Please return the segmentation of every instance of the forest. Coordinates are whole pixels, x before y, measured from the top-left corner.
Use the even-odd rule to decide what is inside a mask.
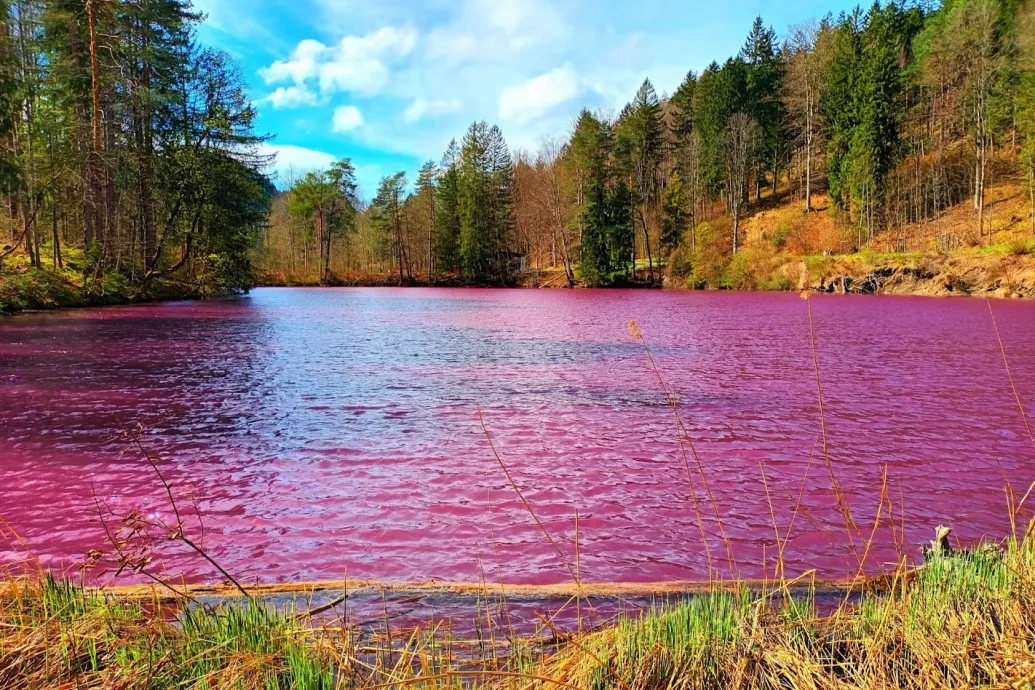
[[[899,250],[956,250],[1035,235],[1035,219],[1000,234],[987,217],[990,185],[1008,180],[1024,192],[1027,218],[1035,205],[1035,3],[1012,0],[951,0],[934,9],[891,3],[799,23],[780,34],[756,18],[739,53],[688,75],[673,93],[659,95],[648,78],[618,114],[581,111],[569,131],[543,142],[537,151],[509,151],[500,128],[477,121],[436,160],[425,163],[412,186],[402,173],[384,178],[368,206],[328,171],[293,180],[275,201],[258,262],[270,282],[362,282],[380,274],[386,282],[508,283],[520,272],[557,275],[561,284],[599,286],[659,282],[665,272],[680,274],[693,286],[736,287],[747,263],[768,260],[774,252],[844,254],[890,245]],[[746,252],[745,220],[759,211],[783,206],[828,218],[826,231],[816,234],[777,225],[752,240],[766,251]],[[974,207],[970,221],[947,232],[928,224],[965,201]],[[320,199],[337,199],[344,212],[326,215]]]
[[[27,267],[78,275],[78,286],[88,292],[147,291],[155,281],[172,281],[188,287],[201,286],[213,291],[247,289],[254,283],[251,255],[266,221],[274,189],[264,170],[268,163],[259,153],[263,138],[253,131],[254,112],[240,69],[228,55],[199,45],[194,31],[201,18],[186,0],[127,2],[107,0],[6,0],[0,4],[0,126],[0,185],[4,190],[5,211],[0,228],[0,262],[18,260]]]
[[[802,22],[778,33],[758,17],[737,54],[689,73],[672,94],[659,94],[648,78],[619,112],[583,112],[535,151],[511,150],[500,127],[478,120],[411,180],[402,172],[384,177],[376,190],[359,190],[352,161],[345,157],[326,170],[303,171],[272,181],[245,81],[232,57],[199,44],[195,31],[203,17],[185,0],[8,0],[0,3],[0,181],[7,208],[0,221],[0,270],[12,276],[59,270],[84,291],[148,293],[162,284],[201,294],[249,289],[256,284],[458,284],[655,285],[672,276],[693,287],[768,287],[742,278],[777,255],[849,254],[868,250],[948,251],[994,245],[1035,233],[1035,1],[951,0],[936,7],[892,3]],[[1006,228],[990,221],[990,189],[1007,181],[1025,199],[1024,218],[1012,217]],[[967,222],[946,230],[933,222],[965,201],[972,209]],[[792,207],[793,222],[749,226],[753,216]]]

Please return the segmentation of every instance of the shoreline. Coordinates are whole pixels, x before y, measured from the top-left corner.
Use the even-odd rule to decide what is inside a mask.
[[[632,607],[593,609],[592,594],[578,592],[548,614],[483,582],[475,586],[471,625],[442,613],[442,597],[419,603],[372,592],[370,617],[359,615],[354,589],[335,597],[307,597],[284,600],[199,598],[181,603],[93,590],[53,578],[0,578],[0,683],[7,687],[268,687],[328,690],[341,687],[428,690],[555,690],[559,688],[650,690],[655,688],[882,687],[1027,687],[1035,669],[1035,625],[1030,608],[1035,585],[1030,574],[1035,552],[1034,523],[1028,522],[1023,534],[960,551],[935,538],[922,568],[894,568],[879,589],[863,587],[832,597],[813,587],[792,589],[800,579],[774,578],[759,592],[733,581],[723,588],[713,584],[685,598],[657,598]]]
[[[778,280],[726,288],[694,286],[692,279],[679,279],[668,275],[652,283],[642,279],[595,290],[629,289],[638,290],[758,292],[802,292],[806,290],[828,294],[850,294],[979,297],[1035,299],[1035,255],[992,251],[972,251],[947,254],[918,254],[815,256],[785,255],[773,260],[765,269]],[[145,295],[136,294],[136,285],[123,281],[102,288],[100,292],[86,290],[70,282],[65,275],[47,268],[18,272],[0,272],[0,316],[71,309],[192,300],[222,299],[233,295],[175,281],[156,282]],[[511,285],[479,284],[453,279],[399,281],[385,275],[366,275],[335,279],[326,284],[306,280],[272,279],[260,275],[254,288],[350,288],[367,287],[532,290],[590,290],[582,285],[569,286],[560,269],[529,275]]]
[[[300,580],[278,583],[242,584],[249,595],[258,598],[289,594],[307,594],[332,591],[353,593],[374,591],[410,595],[448,594],[462,596],[492,594],[528,598],[611,597],[612,598],[691,595],[744,590],[765,591],[778,583],[781,589],[804,592],[843,593],[854,591],[884,591],[890,586],[892,578],[887,574],[838,579],[814,578],[812,570],[797,577],[785,580],[781,585],[777,579],[701,580],[680,580],[653,582],[636,582],[566,583],[543,585],[450,581],[400,581],[359,579],[306,581]],[[243,598],[243,594],[232,584],[201,584],[185,585],[148,583],[137,585],[85,586],[86,591],[133,599],[170,600],[203,596],[225,599]],[[915,568],[897,576],[899,581],[911,579],[917,573]]]

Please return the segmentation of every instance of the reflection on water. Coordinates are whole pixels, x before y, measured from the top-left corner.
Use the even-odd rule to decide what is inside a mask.
[[[742,576],[759,575],[776,558],[770,499],[782,534],[802,494],[786,554],[788,573],[817,568],[827,577],[854,573],[856,566],[819,444],[820,427],[806,306],[796,295],[593,291],[330,289],[263,289],[241,299],[24,315],[0,321],[0,515],[47,567],[66,567],[103,542],[94,496],[120,511],[140,506],[159,516],[169,511],[155,474],[123,442],[110,442],[125,425],[144,424],[146,448],[158,454],[184,502],[196,502],[204,518],[204,547],[231,572],[250,581],[354,577],[402,580],[503,578],[516,583],[564,582],[568,572],[508,483],[477,421],[479,408],[518,486],[570,559],[578,508],[582,577],[593,582],[706,578],[709,569],[670,409],[640,345],[625,330],[636,319],[670,387],[700,456]],[[890,513],[909,528],[897,548],[887,518],[878,530],[870,566],[910,553],[937,523],[952,524],[960,536],[1003,535],[1009,524],[1003,486],[1010,482],[1021,495],[1035,478],[1035,451],[1024,430],[983,300],[822,296],[813,299],[832,465],[865,537],[874,526],[883,465],[888,465]],[[1035,303],[994,302],[1019,393],[1030,412],[1035,406]],[[716,521],[695,468],[695,488],[714,560],[726,560]],[[170,550],[167,566],[200,581],[214,578],[210,567]],[[0,541],[0,563],[19,561],[22,549]]]

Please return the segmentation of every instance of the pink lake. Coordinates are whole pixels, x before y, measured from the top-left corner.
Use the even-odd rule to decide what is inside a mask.
[[[825,578],[852,575],[858,568],[823,455],[807,304],[796,295],[630,291],[350,289],[260,289],[242,298],[20,315],[0,322],[0,564],[23,568],[28,556],[51,570],[74,570],[86,551],[106,548],[97,503],[123,514],[136,507],[155,519],[171,519],[162,484],[138,452],[117,438],[123,428],[142,424],[144,447],[156,456],[190,518],[186,527],[223,566],[241,580],[265,582],[348,577],[405,580],[502,578],[515,584],[570,581],[568,571],[507,480],[478,421],[479,409],[514,480],[567,559],[574,560],[575,510],[579,512],[580,566],[586,581],[652,581],[707,578],[709,569],[671,410],[641,344],[628,334],[627,321],[638,322],[696,448],[741,576],[771,574],[776,551],[771,503],[779,531],[786,532],[801,496],[785,556],[790,575],[814,568]],[[1007,375],[985,300],[817,295],[812,300],[831,466],[865,540],[878,524],[866,569],[872,572],[903,554],[914,558],[937,524],[949,524],[963,540],[1005,536],[1010,526],[1005,487],[1023,495],[1035,477],[1035,453]],[[993,307],[1019,396],[1029,415],[1035,414],[1035,303],[994,300]],[[198,582],[220,579],[208,564],[167,543],[151,567]],[[728,568],[718,526],[695,465],[692,473],[711,556]],[[884,465],[890,491],[876,522]]]

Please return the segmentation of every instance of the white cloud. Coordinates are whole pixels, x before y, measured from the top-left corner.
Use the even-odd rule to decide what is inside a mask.
[[[536,119],[544,115],[554,108],[575,98],[582,92],[574,67],[569,63],[560,67],[530,79],[518,85],[505,88],[501,94],[499,101],[499,114],[502,118],[522,124]]]
[[[281,145],[266,143],[260,146],[259,152],[263,155],[276,155],[275,159],[271,165],[272,171],[277,177],[276,181],[279,186],[285,186],[293,177],[300,176],[306,172],[324,170],[337,160],[333,155],[325,152],[292,145]]]
[[[258,72],[268,85],[290,82],[300,86],[314,79],[324,94],[339,92],[359,92],[370,96],[379,93],[389,81],[391,65],[410,54],[416,44],[418,36],[416,30],[409,28],[384,27],[363,36],[346,35],[335,46],[328,46],[314,39],[305,39],[296,46],[289,59],[276,61]]]
[[[276,109],[283,109],[294,108],[305,105],[313,106],[321,104],[320,97],[303,84],[284,87],[279,87],[267,97],[259,101],[260,103],[264,102],[268,102]]]
[[[300,84],[313,77],[317,76],[319,69],[319,61],[328,49],[323,43],[313,39],[306,39],[297,44],[289,60],[279,60],[267,67],[260,69],[259,73],[268,85],[290,81]]]
[[[431,57],[442,59],[455,64],[468,60],[489,60],[504,61],[512,59],[522,50],[535,45],[555,44],[565,38],[568,29],[565,21],[554,5],[546,0],[467,0],[460,5],[461,9],[454,21],[431,31],[428,37],[428,52]]]
[[[334,112],[332,122],[332,128],[334,132],[341,133],[352,131],[362,127],[364,123],[364,119],[360,110],[356,106],[349,105],[347,106],[339,106]]]
[[[462,104],[458,99],[433,99],[429,100],[420,97],[413,99],[403,114],[403,120],[408,123],[416,123],[423,119],[435,117],[460,111]]]

